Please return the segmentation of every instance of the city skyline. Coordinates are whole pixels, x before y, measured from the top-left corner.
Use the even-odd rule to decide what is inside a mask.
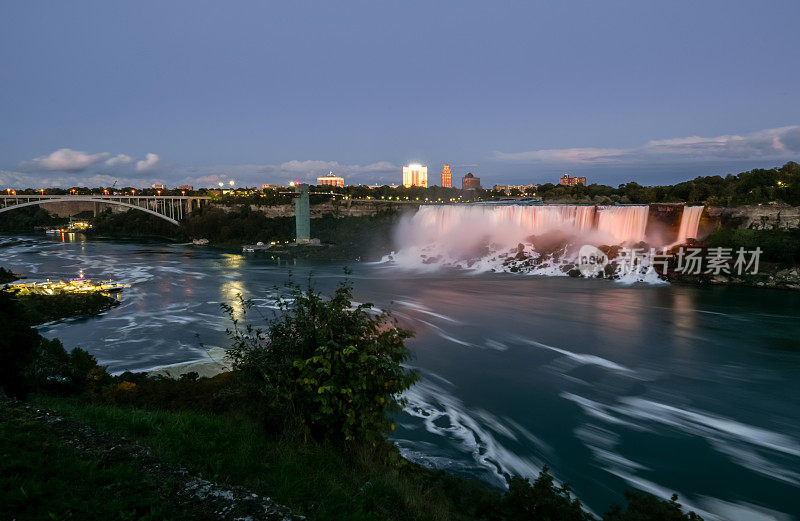
[[[13,4],[7,7],[0,56],[4,66],[0,129],[0,187],[87,186],[178,184],[212,186],[232,178],[249,185],[313,180],[332,170],[355,184],[394,183],[403,164],[419,163],[438,168],[449,163],[457,179],[470,171],[488,183],[544,183],[567,173],[612,186],[629,181],[659,186],[701,176],[777,166],[800,157],[800,70],[786,65],[800,62],[800,49],[792,43],[793,21],[800,12],[797,2],[779,1],[754,9],[749,2],[607,6],[589,2],[569,6],[519,3],[496,7],[448,2],[394,6],[347,3],[308,10],[301,6],[243,3],[231,9],[208,2],[193,3],[191,20],[187,20],[185,4]],[[399,41],[391,36],[413,25],[424,38]],[[475,30],[496,35],[489,42],[475,40]],[[738,37],[742,34],[759,34],[757,41]]]

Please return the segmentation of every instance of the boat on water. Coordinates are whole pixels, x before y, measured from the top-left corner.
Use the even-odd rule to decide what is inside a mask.
[[[49,228],[45,230],[45,234],[57,234],[72,233],[81,232],[89,229],[92,227],[90,223],[85,221],[76,221],[71,218],[67,227],[63,227]]]

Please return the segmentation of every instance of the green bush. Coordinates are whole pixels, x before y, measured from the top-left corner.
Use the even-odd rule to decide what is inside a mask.
[[[509,489],[500,502],[498,518],[505,521],[530,520],[547,521],[551,520],[576,521],[593,521],[594,517],[583,510],[580,501],[572,497],[568,485],[557,487],[546,465],[532,485],[528,479],[513,477],[508,480]]]
[[[416,375],[401,366],[411,356],[403,341],[413,334],[399,327],[387,313],[374,313],[371,304],[352,305],[352,286],[345,280],[327,300],[310,286],[305,290],[290,284],[287,292],[275,300],[280,313],[267,322],[265,329],[257,328],[246,320],[253,303],[242,299],[240,311],[229,305],[223,305],[234,326],[228,331],[233,344],[228,351],[239,387],[245,399],[257,404],[259,413],[271,424],[292,421],[306,429],[314,438],[335,441],[376,442],[386,430],[393,427],[386,413],[399,409],[401,393],[416,381]],[[237,318],[237,311],[244,317]]]
[[[0,323],[5,328],[0,338],[0,387],[8,394],[22,399],[32,390],[60,394],[72,394],[85,392],[96,377],[104,375],[105,371],[97,365],[95,358],[84,350],[77,348],[68,353],[58,339],[50,340],[43,337],[32,326],[33,322],[28,311],[15,293],[8,291],[0,291]]]
[[[40,337],[37,331],[32,328],[23,308],[15,294],[7,291],[0,291],[0,323],[4,329],[0,337],[0,387],[10,396],[24,398],[30,390],[32,386],[27,374],[27,371],[35,356]]]
[[[95,358],[85,350],[76,347],[67,353],[59,339],[50,340],[40,336],[35,356],[28,370],[28,377],[32,385],[37,391],[59,395],[82,394],[89,388],[92,380],[100,376],[95,370],[99,369],[102,373],[106,372],[98,366]]]
[[[702,517],[693,512],[682,512],[682,506],[677,502],[678,497],[675,493],[669,501],[660,499],[651,494],[628,490],[624,494],[628,503],[625,511],[618,505],[614,505],[603,515],[603,521],[702,521]]]
[[[11,282],[18,279],[19,277],[9,270],[0,266],[0,283],[6,283]]]
[[[800,264],[800,229],[794,229],[757,230],[751,229],[726,229],[720,230],[710,235],[703,240],[703,245],[710,247],[721,247],[732,248],[734,253],[740,248],[750,251],[758,247],[762,250],[760,261],[777,263],[783,266],[790,266]]]

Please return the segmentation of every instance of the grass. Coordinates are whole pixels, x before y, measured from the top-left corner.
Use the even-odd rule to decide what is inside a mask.
[[[148,520],[174,520],[189,519],[180,508],[163,499],[170,489],[170,483],[157,482],[130,463],[109,461],[86,452],[79,453],[56,438],[45,425],[27,420],[18,410],[0,408],[0,492],[1,518],[13,511],[15,520],[40,519],[65,520],[87,519]]]
[[[423,469],[400,458],[380,458],[372,450],[344,451],[337,447],[286,438],[268,438],[261,427],[243,418],[183,411],[157,411],[117,408],[104,405],[91,405],[72,399],[39,396],[32,400],[35,404],[102,430],[119,434],[136,440],[164,459],[180,464],[207,479],[243,486],[274,499],[311,519],[390,520],[447,520],[476,519],[483,502],[495,500],[500,493],[440,472]]]

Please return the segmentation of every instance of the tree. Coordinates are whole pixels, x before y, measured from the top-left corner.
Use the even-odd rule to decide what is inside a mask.
[[[27,377],[27,371],[33,360],[39,343],[39,334],[31,325],[26,316],[25,311],[14,294],[8,291],[0,291],[0,322],[3,326],[3,332],[0,336],[0,386],[8,395],[19,398],[24,398],[32,387]]]
[[[247,321],[247,313],[252,312],[252,301],[242,299],[236,306],[222,305],[234,325],[228,332],[233,343],[228,350],[240,394],[257,405],[255,411],[271,424],[290,422],[301,425],[315,438],[341,442],[376,442],[389,429],[394,428],[386,413],[399,409],[401,402],[400,394],[416,381],[417,375],[404,369],[402,365],[411,355],[404,343],[413,333],[399,327],[389,313],[374,313],[371,304],[352,305],[352,285],[347,281],[341,283],[330,298],[325,298],[309,284],[307,290],[291,283],[276,299],[277,314],[261,329]]]

